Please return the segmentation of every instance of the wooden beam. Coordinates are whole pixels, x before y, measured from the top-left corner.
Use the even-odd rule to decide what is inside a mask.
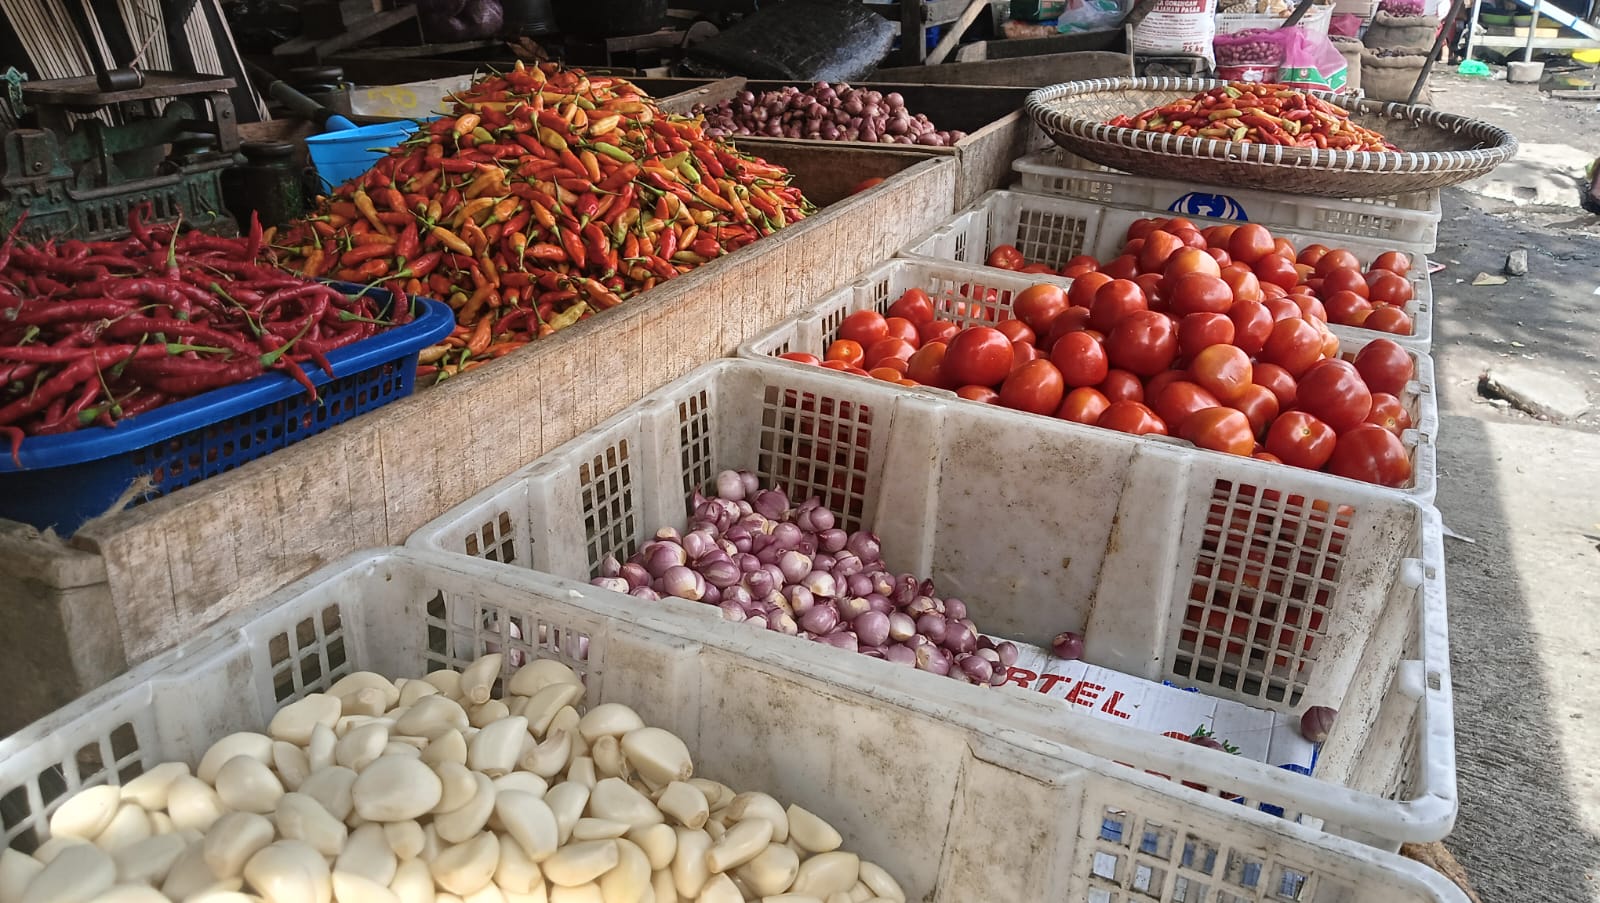
[[[949,26],[937,45],[924,61],[926,65],[936,65],[943,62],[959,43],[961,35],[972,25],[980,13],[987,11],[990,6],[989,0],[972,0],[957,20]]]
[[[922,0],[900,0],[901,14],[901,56],[907,65],[917,65],[922,63],[926,54],[926,40]]]

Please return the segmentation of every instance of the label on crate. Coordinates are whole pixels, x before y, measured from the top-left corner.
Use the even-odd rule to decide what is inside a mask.
[[[1123,723],[1141,730],[1185,740],[1202,730],[1244,757],[1273,766],[1311,769],[1317,747],[1300,736],[1297,717],[1228,700],[1215,699],[1194,688],[1182,688],[1167,682],[1150,681],[1078,661],[1065,661],[1039,648],[1017,642],[1018,661],[1008,669],[1007,683],[1051,697],[1092,717]]]

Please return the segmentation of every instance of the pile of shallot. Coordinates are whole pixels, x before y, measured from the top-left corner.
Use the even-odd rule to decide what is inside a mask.
[[[759,136],[858,141],[889,144],[952,146],[967,134],[959,130],[938,130],[925,115],[909,113],[900,94],[853,88],[846,84],[817,83],[805,92],[793,86],[757,94],[746,90],[714,107],[696,106],[693,113],[705,116],[706,132],[709,137]]]
[[[721,606],[724,617],[981,685],[1000,685],[1019,652],[1011,642],[995,642],[980,633],[962,599],[936,597],[932,581],[892,572],[882,560],[878,537],[869,531],[848,532],[838,527],[838,517],[814,497],[797,506],[779,489],[763,489],[752,472],[723,471],[716,479],[716,497],[694,496],[692,519],[685,532],[665,527],[624,564],[608,558],[593,585],[649,600],[670,596]]]

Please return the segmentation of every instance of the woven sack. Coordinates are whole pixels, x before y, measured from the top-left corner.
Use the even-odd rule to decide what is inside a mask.
[[[1364,42],[1366,46],[1377,49],[1409,49],[1413,48],[1428,49],[1432,47],[1440,26],[1440,20],[1434,16],[1400,17],[1379,11],[1367,31]]]
[[[1427,58],[1426,52],[1386,57],[1380,56],[1369,47],[1361,56],[1361,83],[1367,97],[1374,100],[1389,102],[1406,102]],[[1425,84],[1416,101],[1417,105],[1431,105],[1431,90]]]
[[[1361,75],[1361,61],[1364,50],[1364,46],[1359,39],[1340,36],[1330,36],[1330,40],[1345,59],[1347,70],[1345,93],[1356,94],[1362,90]]]

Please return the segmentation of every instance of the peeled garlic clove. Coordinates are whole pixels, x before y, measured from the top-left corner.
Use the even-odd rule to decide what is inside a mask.
[[[401,860],[411,859],[419,856],[425,843],[424,830],[417,821],[386,822],[381,826],[390,850]]]
[[[771,824],[763,819],[753,819],[734,824],[713,845],[706,857],[706,866],[712,873],[722,873],[752,860],[770,845],[773,834]]]
[[[0,847],[0,899],[9,902],[19,900],[30,882],[44,869],[44,864],[28,854],[8,848]]]
[[[530,730],[537,736],[546,736],[559,730],[568,732],[573,738],[574,756],[585,756],[589,754],[589,744],[582,737],[578,730],[578,725],[582,717],[572,705],[566,705],[556,711],[543,731],[535,730],[530,717]]]
[[[494,683],[500,675],[503,658],[502,653],[492,653],[480,657],[463,671],[460,680],[459,695],[471,705],[482,705],[490,700]]]
[[[331,874],[325,859],[309,845],[297,840],[279,840],[256,853],[244,867],[244,876],[249,885],[268,903],[330,903],[332,894]]]
[[[481,772],[492,778],[506,774],[515,769],[522,747],[524,738],[529,736],[527,718],[519,716],[507,716],[483,725],[467,747],[467,763],[475,771]]]
[[[344,872],[334,871],[331,876],[331,882],[333,897],[336,903],[399,903],[399,897],[386,886],[359,875]]]
[[[543,883],[542,873],[539,867],[527,854],[520,842],[509,836],[503,836],[500,840],[500,857],[492,880],[503,892],[522,894],[532,893],[536,884],[542,889]]]
[[[619,742],[615,736],[603,735],[595,740],[591,746],[590,753],[597,777],[613,778],[622,776],[627,768]]]
[[[223,814],[224,808],[218,793],[207,783],[198,777],[183,775],[173,781],[168,792],[167,812],[175,828],[182,830],[190,829],[204,832]]]
[[[440,781],[442,790],[440,800],[431,811],[436,814],[455,810],[466,804],[477,790],[474,773],[463,766],[452,763],[443,763],[433,769]]]
[[[204,860],[204,839],[196,839],[189,843],[169,869],[161,884],[161,892],[175,900],[182,900],[213,887],[218,880]]]
[[[306,747],[309,768],[314,773],[335,764],[335,750],[339,739],[332,728],[325,725],[318,724],[313,730],[311,740]]]
[[[437,688],[440,695],[451,698],[459,696],[462,674],[452,669],[442,669],[430,673],[424,676],[423,680]]]
[[[706,856],[714,843],[709,834],[702,830],[676,829],[677,847],[671,867],[675,887],[679,896],[691,900],[698,897],[710,874],[706,862]]]
[[[52,837],[68,837],[91,841],[108,827],[117,813],[121,803],[121,792],[118,787],[111,785],[99,785],[81,790],[66,800],[50,817],[50,828]]]
[[[411,680],[400,687],[400,695],[395,707],[404,709],[411,707],[419,700],[428,696],[439,695],[440,691],[438,687],[424,680]]]
[[[748,792],[737,795],[727,809],[726,816],[729,821],[743,821],[752,818],[761,818],[770,822],[773,827],[773,842],[782,843],[788,838],[788,818],[783,807],[776,799],[764,793]]]
[[[566,780],[580,783],[592,790],[598,783],[599,777],[592,757],[586,756],[576,756],[571,759],[566,772]]]
[[[423,749],[421,760],[430,765],[436,765],[447,761],[466,766],[469,759],[469,745],[461,731],[452,728],[444,731],[433,737]],[[475,741],[478,735],[474,735]]]
[[[849,891],[857,882],[860,872],[860,860],[854,853],[834,851],[819,854],[802,861],[794,885],[789,889],[793,892],[824,896],[842,891]]]
[[[901,886],[886,870],[872,862],[861,861],[859,865],[861,882],[878,898],[905,903],[906,897]]]
[[[548,789],[548,783],[545,779],[534,773],[526,771],[517,771],[494,779],[494,784],[498,793],[510,790],[516,790],[528,793],[539,799],[543,798]]]
[[[763,898],[761,903],[825,903],[823,898],[805,894],[784,893]]]
[[[422,698],[409,708],[394,724],[395,732],[403,735],[433,738],[449,730],[465,731],[470,725],[466,711],[453,700],[443,695],[435,695]]]
[[[392,707],[399,703],[401,692],[398,686],[380,674],[368,671],[354,672],[341,678],[328,688],[328,695],[341,698],[352,694],[371,691],[376,691],[384,701],[385,708]]]
[[[491,881],[499,859],[499,844],[497,835],[485,832],[466,842],[447,847],[430,863],[430,871],[437,885],[449,892],[461,895],[471,894],[481,889]]]
[[[660,728],[642,727],[628,732],[621,737],[621,749],[628,763],[648,782],[657,786],[664,786],[673,781],[689,781],[693,773],[693,765],[687,746],[675,735]]]
[[[727,874],[716,874],[708,879],[700,894],[696,899],[696,903],[743,903],[744,898],[732,879]]]
[[[547,793],[544,800],[554,814],[557,822],[560,840],[564,845],[569,839],[573,828],[585,810],[590,796],[590,791],[581,785],[570,782],[554,785]]]
[[[629,829],[629,825],[623,822],[611,821],[606,819],[585,817],[578,820],[573,829],[572,836],[572,841],[586,841],[615,839],[624,836]]]
[[[339,697],[341,717],[364,716],[373,717],[382,715],[389,710],[389,703],[382,690],[375,688],[366,688]]]
[[[267,765],[250,756],[240,755],[228,760],[217,773],[216,786],[218,796],[224,806],[233,810],[265,814],[273,811],[284,792],[283,786]]]
[[[286,741],[275,741],[272,748],[272,766],[286,790],[297,791],[311,772],[309,759],[304,749]]]
[[[278,710],[269,723],[267,733],[272,739],[292,743],[299,746],[308,744],[314,727],[319,723],[331,727],[338,721],[342,712],[341,702],[337,694],[313,693]]]
[[[350,832],[347,841],[334,862],[334,870],[361,876],[380,884],[393,887],[400,863],[390,845],[384,826],[373,823],[363,825]]]
[[[763,897],[780,894],[792,885],[798,873],[800,859],[794,851],[779,843],[772,843],[755,857],[735,870],[735,875],[752,889],[755,895]]]
[[[599,840],[574,843],[564,846],[539,865],[543,875],[552,884],[563,887],[578,887],[592,882],[617,865],[620,860],[617,844],[611,840]]]
[[[252,894],[246,894],[239,890],[244,885],[237,879],[227,882],[220,882],[216,885],[184,899],[182,903],[260,903],[261,898]]]
[[[311,796],[298,793],[286,793],[279,801],[275,811],[275,823],[280,834],[286,838],[304,841],[324,856],[331,857],[338,855],[347,841],[348,829]]]
[[[352,797],[356,814],[366,821],[385,822],[415,819],[431,811],[441,798],[442,784],[434,771],[417,759],[398,757],[381,757],[358,775],[352,787]]]
[[[376,721],[353,728],[338,740],[335,748],[334,759],[337,764],[360,772],[384,753],[390,734],[389,726],[381,721]]]
[[[842,837],[833,827],[819,817],[797,805],[791,804],[786,811],[789,824],[790,836],[797,844],[810,853],[827,853],[838,849],[842,842]]]
[[[241,876],[246,862],[275,839],[274,824],[261,815],[236,810],[223,816],[208,830],[202,844],[202,857],[214,878],[223,879]]]
[[[604,703],[590,709],[579,721],[579,731],[586,741],[592,744],[602,736],[620,737],[630,732],[645,727],[643,720],[631,707],[618,703]]]
[[[649,798],[619,778],[612,777],[599,780],[589,797],[588,812],[595,817],[625,823],[631,827],[639,827],[664,821],[661,812]]]
[[[677,847],[677,834],[673,828],[664,823],[630,830],[624,837],[640,848],[646,855],[653,873],[669,868],[674,858]]]
[[[96,903],[170,903],[167,897],[148,885],[136,884],[126,884],[115,886],[96,897]]]
[[[179,835],[170,833],[154,836],[114,851],[113,858],[119,883],[130,884],[161,884],[174,864],[190,843]],[[4,894],[4,887],[0,885],[0,899],[15,899]],[[0,865],[4,860],[4,851],[0,851]]]
[[[496,796],[495,815],[506,831],[521,847],[526,856],[534,863],[542,863],[557,851],[561,842],[560,828],[555,814],[545,800],[523,790],[501,789]]]
[[[224,737],[212,745],[203,756],[195,774],[201,780],[214,785],[218,771],[227,761],[241,755],[249,756],[265,764],[270,764],[272,738],[262,734],[250,732],[239,732]]]
[[[342,822],[348,819],[353,809],[353,787],[358,775],[352,770],[342,766],[332,765],[313,773],[303,782],[298,792],[313,799],[333,817]]]
[[[732,789],[719,782],[701,778],[691,778],[687,782],[698,789],[705,795],[711,811],[715,813],[726,809],[737,795]]]
[[[527,718],[531,732],[536,736],[543,736],[553,727],[552,722],[556,715],[564,709],[570,707],[583,697],[583,686],[568,684],[551,684],[533,695],[523,707],[521,714]]]
[[[543,741],[538,743],[529,751],[525,752],[519,762],[520,767],[548,780],[568,769],[573,750],[573,734],[565,730],[553,730],[548,733]]]
[[[108,852],[113,852],[122,847],[146,839],[152,835],[153,829],[149,817],[143,808],[131,802],[123,802],[110,823],[93,841],[95,845]]]
[[[120,788],[121,798],[125,801],[136,803],[146,810],[157,810],[166,808],[168,791],[171,785],[178,777],[190,774],[189,765],[180,761],[160,764],[132,779]]]
[[[653,893],[650,883],[651,871],[648,859],[640,848],[626,840],[614,841],[618,855],[618,864],[598,878],[598,886],[605,903],[638,903],[645,898],[647,893]]]
[[[506,682],[505,687],[507,693],[521,696],[532,696],[549,685],[566,683],[582,686],[582,680],[569,666],[552,659],[536,659],[519,668]]]
[[[420,859],[410,859],[401,863],[389,887],[403,903],[435,903],[435,890],[433,878],[426,862]]]
[[[693,829],[702,828],[709,818],[709,807],[705,796],[692,785],[678,780],[668,784],[655,803],[660,811],[679,825]]]
[[[87,903],[116,884],[116,869],[112,858],[102,850],[90,844],[79,844],[63,850],[33,878],[20,898],[20,903]]]
[[[548,899],[549,903],[605,903],[604,898],[597,885],[588,884],[577,887],[570,887],[554,886],[550,889]]]
[[[494,808],[496,790],[490,778],[479,772],[467,772],[474,789],[467,801],[457,809],[434,815],[433,824],[441,840],[450,843],[463,843],[483,829]]]

